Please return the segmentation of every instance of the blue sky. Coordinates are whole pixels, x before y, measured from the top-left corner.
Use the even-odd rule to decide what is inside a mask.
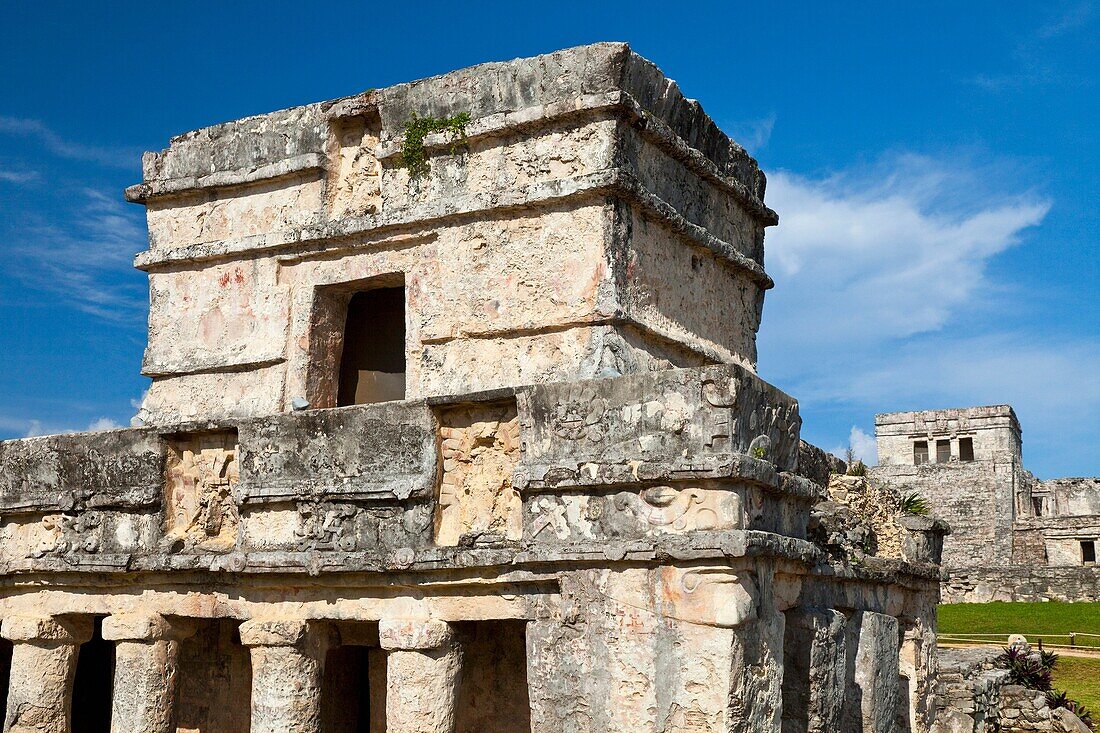
[[[126,423],[148,382],[139,375],[147,308],[144,275],[129,268],[132,255],[145,247],[142,209],[122,202],[122,188],[139,180],[140,151],[163,148],[171,135],[225,120],[405,81],[480,62],[530,55],[598,40],[624,40],[656,63],[759,159],[769,176],[768,202],[783,220],[766,238],[767,268],[779,284],[768,296],[760,341],[760,374],[802,401],[805,438],[830,449],[851,443],[867,455],[874,412],[1006,402],[1016,406],[1024,428],[1026,464],[1040,476],[1100,474],[1100,293],[1097,248],[1100,145],[1097,141],[1100,5],[1096,2],[752,2],[357,3],[221,2],[103,4],[41,1],[0,4],[0,368],[0,438]]]

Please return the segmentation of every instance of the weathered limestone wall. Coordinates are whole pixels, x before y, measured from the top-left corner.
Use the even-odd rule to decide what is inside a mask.
[[[902,495],[916,492],[926,500],[931,511],[950,525],[952,533],[945,541],[943,561],[947,568],[979,566],[995,558],[1011,558],[1013,550],[1013,520],[1015,512],[1015,489],[1023,479],[1023,472],[1019,462],[1006,456],[1006,460],[979,460],[946,464],[906,465],[882,465],[870,468],[868,474],[870,480]]]
[[[985,649],[940,649],[937,654],[939,665],[936,696],[940,713],[937,719],[937,733],[997,733],[1001,728],[1001,696],[1008,674],[1007,670],[993,668],[992,657],[995,653]]]
[[[144,182],[127,193],[147,206],[151,246],[137,261],[151,276],[150,336],[143,371],[155,379],[140,415],[148,424],[281,413],[298,396],[318,408],[336,404],[330,378],[343,336],[341,315],[324,313],[331,293],[383,285],[406,286],[406,396],[411,398],[719,362],[753,366],[764,291],[772,285],[762,267],[764,229],[777,217],[763,205],[764,179],[755,162],[655,68],[621,44],[598,44],[525,60],[485,65],[353,97],[248,118],[178,136],[164,152],[145,155]],[[400,157],[404,125],[413,113],[443,117],[466,112],[471,118],[460,151],[441,133],[427,137],[431,171],[412,180]]]
[[[1047,567],[1027,565],[1010,565],[998,567],[955,568],[948,571],[942,590],[943,602],[948,603],[1004,601],[1009,602],[1039,602],[1047,600],[1070,602],[1100,602],[1100,569],[1093,567]]]
[[[1089,516],[1100,517],[1100,478],[1062,478],[1039,481],[1036,490],[1048,492],[1053,499],[1050,514],[1054,516]]]

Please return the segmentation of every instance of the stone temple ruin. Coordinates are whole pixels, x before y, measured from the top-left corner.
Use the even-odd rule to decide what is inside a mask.
[[[1055,600],[1100,602],[1100,566],[1096,565],[1100,541],[1100,478],[1067,478],[1039,480],[1022,466],[1022,430],[1013,409],[1007,405],[883,414],[876,416],[876,439],[880,464],[870,470],[870,481],[906,493],[915,492],[926,498],[932,510],[950,523],[953,531],[944,543],[943,564],[947,574],[943,587],[943,602],[1030,601]]]
[[[599,44],[513,62],[488,64],[420,81],[218,125],[181,136],[143,160],[144,180],[126,195],[148,209],[149,247],[136,261],[150,278],[149,338],[142,371],[154,380],[133,429],[0,442],[0,686],[7,733],[504,733],[929,731],[936,722],[935,623],[942,525],[930,520],[905,524],[894,556],[849,556],[829,543],[842,534],[818,506],[826,496],[830,461],[800,439],[798,404],[755,374],[755,336],[769,279],[762,266],[764,229],[778,219],[763,203],[764,179],[755,162],[652,65],[621,44]]]

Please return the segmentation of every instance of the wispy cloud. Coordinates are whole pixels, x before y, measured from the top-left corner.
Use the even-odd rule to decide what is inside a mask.
[[[1068,5],[1040,27],[1037,32],[1037,36],[1042,39],[1047,40],[1059,37],[1083,27],[1095,16],[1096,6],[1094,0],[1083,0]]]
[[[825,178],[811,178],[783,171],[770,177],[768,201],[781,215],[781,224],[767,239],[769,264],[780,283],[769,297],[764,333],[793,347],[808,344],[905,337],[942,328],[955,311],[985,288],[984,272],[989,259],[1017,243],[1023,231],[1042,222],[1051,203],[1035,194],[979,194],[983,172],[921,156],[897,154],[866,170],[845,171]]]
[[[1069,41],[1067,37],[1089,26],[1095,18],[1097,6],[1095,0],[1082,0],[1077,2],[1055,3],[1048,19],[1037,28],[1024,32],[1013,50],[1011,68],[997,73],[982,72],[967,78],[966,82],[986,91],[996,93],[1018,90],[1025,87],[1047,85],[1091,86],[1095,81],[1092,74],[1081,74],[1068,69],[1056,62],[1051,50],[1056,45],[1063,45]]]
[[[110,417],[101,417],[93,420],[81,429],[54,427],[48,427],[41,420],[33,419],[24,421],[0,420],[0,428],[9,429],[14,426],[18,426],[18,431],[22,433],[22,437],[27,438],[38,437],[47,435],[70,434],[81,432],[95,432],[118,429],[123,426]]]
[[[887,348],[860,349],[851,355],[834,358],[820,373],[799,382],[799,396],[815,403],[846,403],[859,412],[876,412],[1011,403],[1020,417],[1025,437],[1025,461],[1034,467],[1039,460],[1054,468],[1050,475],[1063,474],[1089,457],[1081,455],[1081,446],[1091,445],[1100,426],[1100,381],[1095,377],[1100,358],[1100,340],[1090,337],[1003,331],[959,336],[936,334]]]
[[[125,204],[96,190],[84,189],[77,193],[76,202],[68,218],[60,222],[33,220],[15,234],[19,239],[6,248],[7,269],[10,275],[39,290],[52,293],[83,311],[110,321],[131,323],[144,317],[147,301],[143,283],[131,273],[132,257],[145,246],[146,233],[138,213],[124,209]]]
[[[25,184],[37,180],[40,175],[35,171],[22,171],[8,170],[0,168],[0,181],[17,185]]]
[[[40,120],[0,115],[0,134],[19,135],[35,139],[51,154],[64,158],[95,163],[104,166],[120,168],[131,168],[140,157],[140,152],[126,148],[114,148],[85,144],[65,139]]]

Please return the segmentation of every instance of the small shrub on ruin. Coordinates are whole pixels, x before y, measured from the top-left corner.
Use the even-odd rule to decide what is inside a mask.
[[[902,497],[900,504],[899,510],[904,513],[921,516],[926,516],[930,513],[930,509],[926,500],[919,493],[911,493]]]
[[[409,170],[411,178],[417,178],[428,173],[430,169],[423,143],[428,134],[440,132],[449,132],[451,136],[451,146],[450,151],[452,155],[456,153],[460,144],[466,140],[466,128],[471,119],[468,113],[463,112],[449,117],[439,118],[428,116],[421,117],[414,112],[406,123],[402,149],[402,165]]]
[[[850,476],[866,476],[867,470],[867,466],[861,460],[857,460],[850,464],[847,473]]]

